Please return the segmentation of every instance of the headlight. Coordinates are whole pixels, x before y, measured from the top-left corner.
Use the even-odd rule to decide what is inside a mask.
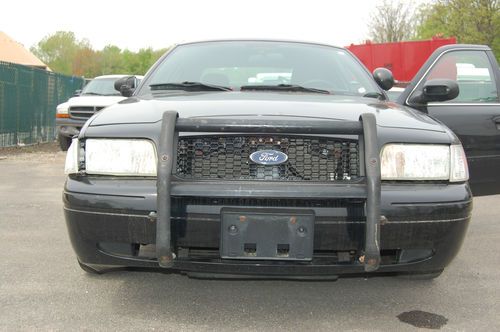
[[[56,117],[59,118],[69,118],[69,114],[68,112],[69,108],[67,103],[63,103],[63,104],[58,105],[56,109]]]
[[[79,170],[79,163],[85,161],[85,173],[90,174],[114,175],[131,176],[156,176],[157,159],[154,145],[150,140],[132,139],[87,139],[85,142],[85,150],[81,149],[78,138],[74,138],[67,152],[65,167],[65,174],[76,174]]]
[[[433,145],[401,144],[388,144],[382,149],[381,158],[381,176],[382,180],[448,180],[453,182],[464,181],[468,180],[468,173],[466,159],[461,145]]]
[[[87,139],[85,142],[85,173],[90,174],[117,175],[130,176],[156,176],[157,161],[156,152],[154,145],[151,141],[140,139]]]

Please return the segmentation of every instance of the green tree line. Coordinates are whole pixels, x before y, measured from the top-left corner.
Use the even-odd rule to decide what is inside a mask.
[[[412,2],[388,0],[381,0],[373,14],[373,18],[369,24],[370,36],[374,42],[393,42],[405,40],[428,39],[434,36],[451,37],[456,37],[459,43],[484,44],[491,47],[500,63],[500,0],[430,0],[415,8]],[[114,45],[109,45],[100,50],[94,50],[87,39],[78,40],[73,32],[59,31],[45,37],[30,50],[43,61],[54,71],[65,74],[92,77],[100,75],[121,73],[126,74],[144,74],[148,69],[167,49],[154,50],[150,48],[144,48],[136,52],[120,48]]]
[[[396,42],[404,40],[416,40],[429,39],[434,36],[449,37],[456,37],[458,43],[487,45],[491,47],[500,63],[500,0],[430,0],[418,6],[408,1],[380,0],[369,25],[370,37],[374,42]]]
[[[65,31],[58,31],[45,37],[34,46],[30,50],[54,71],[68,75],[84,76],[89,78],[108,74],[136,74],[143,75],[157,60],[162,55],[168,50],[168,48],[156,50],[149,48],[143,48],[136,52],[131,51],[127,49],[121,49],[117,46],[113,45],[107,45],[101,50],[94,50],[87,39],[78,40],[73,32]]]
[[[500,62],[500,1],[496,0],[436,0],[431,3],[422,5],[417,13],[420,23],[416,29],[416,37],[422,39],[427,39],[437,34],[448,36],[456,36],[459,43],[470,44],[481,44],[490,46]]]

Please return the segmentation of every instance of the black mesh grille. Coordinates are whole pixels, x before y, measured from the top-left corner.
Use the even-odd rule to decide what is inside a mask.
[[[210,136],[180,137],[178,141],[176,171],[178,177],[189,179],[259,180],[294,181],[329,181],[350,180],[359,176],[359,147],[357,141],[336,138],[316,137],[290,136],[274,136]],[[252,153],[261,150],[270,150],[281,151],[287,155],[288,159],[285,163],[278,165],[261,165],[255,163],[248,158]]]

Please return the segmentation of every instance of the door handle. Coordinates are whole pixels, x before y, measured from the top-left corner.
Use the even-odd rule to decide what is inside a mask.
[[[498,117],[493,118],[494,123],[495,122],[497,130],[500,130],[500,116],[496,116]]]

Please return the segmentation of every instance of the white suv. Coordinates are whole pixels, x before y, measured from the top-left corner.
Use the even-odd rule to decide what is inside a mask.
[[[114,84],[118,79],[131,76],[129,75],[103,75],[95,78],[88,83],[83,89],[80,94],[57,106],[56,115],[56,124],[59,144],[62,150],[66,151],[69,147],[72,137],[79,134],[80,129],[89,118],[95,113],[106,107],[116,103],[127,98],[121,95],[119,91],[115,90]],[[143,77],[135,75],[134,89]]]

